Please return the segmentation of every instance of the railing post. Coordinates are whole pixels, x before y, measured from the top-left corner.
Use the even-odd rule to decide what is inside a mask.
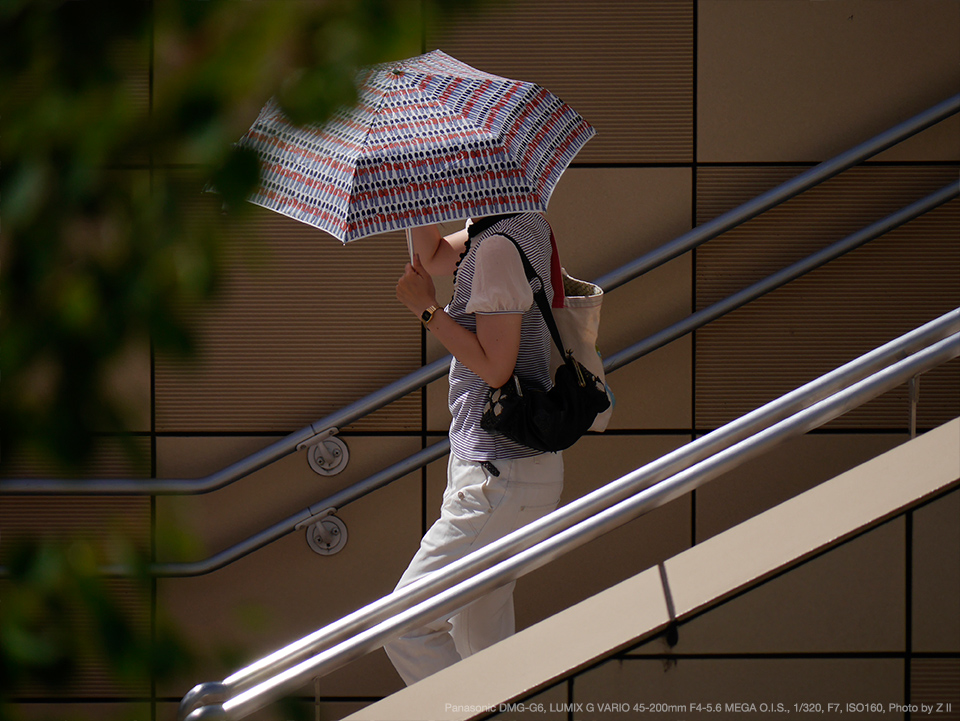
[[[909,405],[910,409],[909,428],[909,434],[911,439],[915,438],[917,434],[917,413],[919,389],[919,374],[911,378],[908,383],[909,391]]]

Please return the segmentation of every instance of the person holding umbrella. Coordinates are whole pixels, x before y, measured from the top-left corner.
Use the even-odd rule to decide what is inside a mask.
[[[563,288],[549,225],[542,214],[562,173],[596,130],[568,105],[540,85],[487,73],[437,50],[416,57],[362,69],[357,76],[358,100],[321,125],[295,126],[271,99],[238,145],[255,151],[261,160],[261,183],[249,201],[322,229],[345,243],[394,230],[406,230],[412,258],[397,286],[397,296],[454,356],[450,369],[451,453],[440,520],[427,532],[400,585],[447,564],[556,508],[562,487],[563,463],[560,453],[543,453],[482,429],[480,420],[489,389],[502,387],[515,373],[543,391],[550,388],[551,335],[535,302],[515,241],[536,271],[552,304],[554,283]],[[386,645],[387,652],[406,684],[412,683],[510,635],[514,629],[512,582],[457,613]],[[454,297],[444,309],[439,309],[432,277],[454,275]],[[462,231],[443,237],[436,224],[479,217]]]
[[[399,588],[491,542],[557,508],[563,483],[562,453],[543,453],[481,428],[481,417],[490,387],[502,387],[515,373],[545,390],[550,387],[550,332],[536,307],[515,240],[543,280],[549,301],[553,297],[551,229],[542,213],[530,212],[487,217],[468,224],[465,229],[443,238],[437,226],[424,226],[410,231],[414,256],[397,285],[397,297],[451,353],[449,405],[452,416],[447,484],[439,517],[423,538],[419,549],[398,584]],[[441,619],[385,645],[386,652],[407,686],[514,633],[513,582],[474,602],[450,618]],[[453,297],[444,309],[438,307],[432,276],[454,275]]]

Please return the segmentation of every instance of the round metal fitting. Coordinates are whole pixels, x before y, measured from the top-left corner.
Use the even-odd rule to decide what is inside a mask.
[[[306,527],[306,540],[311,549],[316,553],[322,555],[332,555],[338,553],[346,544],[348,537],[347,528],[343,521],[335,516],[329,515]]]
[[[344,441],[334,436],[330,436],[319,443],[309,447],[307,455],[309,465],[314,472],[320,475],[329,476],[338,474],[345,468],[349,460],[349,450]]]

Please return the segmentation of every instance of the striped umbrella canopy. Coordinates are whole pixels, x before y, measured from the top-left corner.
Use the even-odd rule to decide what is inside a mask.
[[[438,50],[405,61],[378,65],[362,70],[358,77],[359,102],[342,110],[322,126],[294,126],[271,100],[239,144],[257,150],[261,160],[261,184],[250,201],[326,231],[343,242],[388,231],[440,222],[509,212],[545,210],[557,181],[582,146],[596,133],[593,128],[559,98],[535,84],[507,79],[477,70]]]

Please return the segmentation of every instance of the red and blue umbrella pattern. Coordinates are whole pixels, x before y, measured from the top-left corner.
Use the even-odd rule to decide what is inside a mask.
[[[248,200],[323,230],[345,243],[361,237],[428,224],[501,213],[546,210],[551,195],[564,170],[596,131],[575,111],[549,91],[533,83],[512,80],[480,71],[438,50],[408,60],[371,66],[358,75],[358,104],[341,110],[321,126],[294,126],[274,102],[270,100],[239,144],[256,150],[261,160],[261,185]]]

